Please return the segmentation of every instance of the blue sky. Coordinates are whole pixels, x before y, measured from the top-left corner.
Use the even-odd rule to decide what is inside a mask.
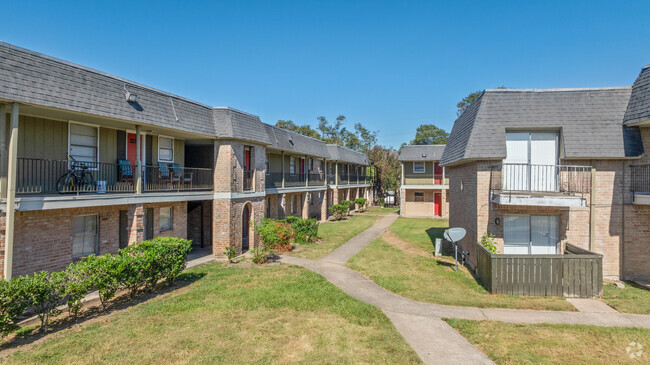
[[[258,115],[269,124],[283,118],[316,125],[316,116],[323,115],[333,121],[339,113],[348,116],[350,128],[356,120],[379,132],[379,143],[396,147],[413,138],[417,125],[430,122],[450,131],[456,116],[456,103],[469,92],[503,85],[513,88],[582,87],[631,85],[643,65],[650,64],[650,1],[519,1],[492,3],[485,1],[215,1],[197,2],[159,1],[155,2],[117,1],[2,1],[5,11],[0,26],[0,40],[114,74],[214,106],[230,106]]]

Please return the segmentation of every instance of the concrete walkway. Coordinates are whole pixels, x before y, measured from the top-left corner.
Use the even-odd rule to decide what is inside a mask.
[[[317,261],[288,256],[281,256],[281,262],[304,267],[323,276],[330,282],[357,299],[378,307],[389,317],[398,330],[414,349],[425,363],[438,364],[493,363],[456,331],[444,322],[440,318],[453,318],[475,320],[489,320],[516,323],[556,323],[650,328],[650,315],[625,314],[596,307],[590,302],[579,302],[585,311],[575,312],[498,309],[489,309],[470,307],[447,306],[420,302],[404,298],[381,287],[359,273],[344,266],[346,262],[385,230],[397,217],[387,216],[328,255]]]

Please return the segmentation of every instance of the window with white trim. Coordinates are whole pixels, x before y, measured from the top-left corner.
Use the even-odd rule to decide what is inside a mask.
[[[159,217],[160,221],[159,220],[160,226],[160,232],[164,231],[173,230],[173,211],[172,207],[161,207],[159,212],[160,218]]]
[[[413,162],[413,173],[425,173],[425,162],[423,161],[417,161]]]
[[[98,231],[97,227],[98,219],[98,215],[83,215],[73,217],[72,224],[73,222],[72,237],[72,251],[73,259],[79,258],[93,254],[98,254]]]
[[[290,157],[290,165],[289,167],[290,171],[290,175],[295,175],[295,157]]]
[[[77,161],[98,163],[98,143],[99,129],[98,127],[74,123],[69,123],[69,149],[68,154]]]
[[[174,139],[166,137],[158,136],[158,160],[164,162],[174,162]]]

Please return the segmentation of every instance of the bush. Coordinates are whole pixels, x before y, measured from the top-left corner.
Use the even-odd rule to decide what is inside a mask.
[[[311,243],[317,237],[318,233],[318,222],[315,218],[306,219],[290,216],[285,219],[286,222],[290,224],[293,231],[293,238],[295,242],[302,243]]]
[[[268,252],[266,249],[258,247],[252,250],[252,261],[256,264],[260,265],[265,263],[266,262],[268,257],[267,256]]]
[[[238,256],[238,252],[237,251],[234,247],[229,246],[225,249],[224,253],[227,257],[229,262],[231,262],[232,263],[234,259]]]
[[[333,216],[334,216],[335,220],[340,220],[344,218],[347,214],[348,210],[348,207],[344,205],[340,204],[336,204],[329,207],[328,209]]]
[[[498,248],[496,240],[494,239],[494,235],[485,233],[482,237],[480,242],[482,246],[486,248],[489,251],[495,254],[498,254]]]
[[[63,290],[66,304],[68,308],[69,315],[76,319],[79,311],[82,307],[82,300],[91,289],[92,281],[91,273],[88,272],[83,265],[77,264],[70,264],[64,272]]]
[[[358,198],[353,202],[359,206],[359,211],[363,212],[364,211],[365,211],[367,199],[365,198]]]
[[[155,245],[162,246],[162,273],[160,277],[167,280],[171,284],[173,284],[178,276],[185,270],[187,257],[191,249],[191,240],[187,240],[178,238],[166,237],[158,237],[151,240]]]
[[[122,268],[122,257],[119,255],[106,254],[101,256],[90,255],[81,259],[76,265],[78,270],[84,270],[90,278],[90,286],[98,291],[100,302],[104,310],[108,301],[113,298],[120,287],[123,275]]]
[[[0,334],[4,336],[19,328],[13,320],[23,314],[25,310],[27,310],[30,305],[25,288],[26,288],[25,283],[28,278],[24,277],[20,277],[9,281],[0,280]]]
[[[354,202],[349,200],[344,200],[339,203],[347,208],[346,214],[349,215],[349,212],[351,208],[354,204]]]
[[[44,270],[31,276],[26,276],[24,280],[24,288],[26,297],[29,302],[30,307],[33,307],[35,312],[40,320],[40,331],[44,332],[48,324],[50,317],[59,313],[57,306],[62,302],[64,295],[64,285],[63,285],[65,273],[61,272],[57,272],[49,273]]]
[[[293,236],[293,231],[292,226],[288,223],[283,221],[267,218],[265,218],[261,225],[255,225],[255,230],[258,232],[266,250],[274,250],[282,252],[290,251],[292,247],[290,243]]]

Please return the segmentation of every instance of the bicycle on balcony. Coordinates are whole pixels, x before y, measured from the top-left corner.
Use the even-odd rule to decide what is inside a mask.
[[[93,191],[95,188],[95,182],[92,174],[88,170],[96,165],[92,162],[78,161],[68,154],[68,171],[57,180],[57,191],[61,194],[72,193],[82,191]]]

